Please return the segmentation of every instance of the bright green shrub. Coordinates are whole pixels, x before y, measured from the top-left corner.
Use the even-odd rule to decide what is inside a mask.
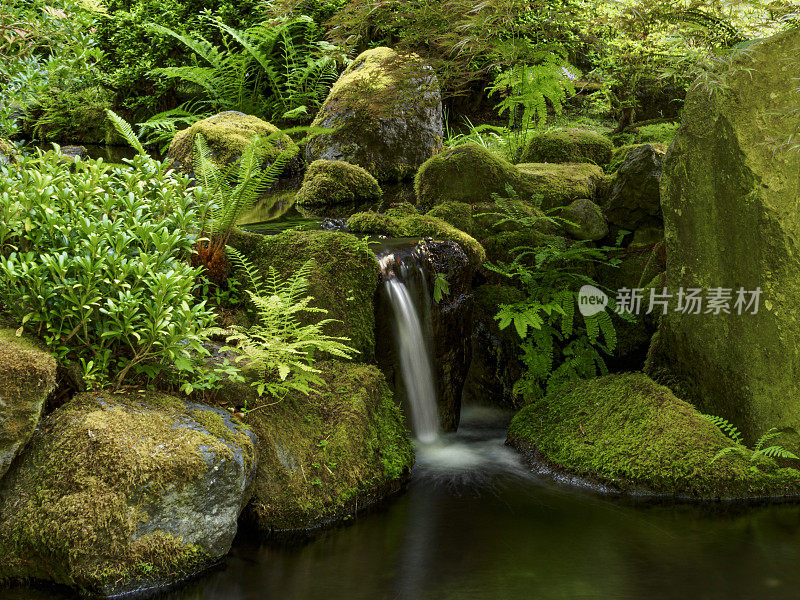
[[[61,359],[78,359],[89,377],[114,378],[119,385],[132,373],[153,377],[172,364],[180,370],[191,370],[190,352],[201,352],[206,330],[213,317],[203,303],[197,303],[192,294],[199,271],[185,263],[194,241],[188,233],[196,224],[199,189],[189,189],[189,178],[168,173],[166,165],[140,155],[133,159],[131,168],[113,168],[99,161],[77,161],[70,166],[57,151],[21,159],[19,164],[0,167],[0,308],[31,332],[39,335]]]

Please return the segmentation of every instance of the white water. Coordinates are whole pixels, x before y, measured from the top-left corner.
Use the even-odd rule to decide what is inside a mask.
[[[435,442],[439,436],[439,421],[433,375],[428,348],[423,332],[422,324],[406,285],[395,276],[386,279],[386,288],[394,314],[394,327],[401,371],[409,402],[413,432],[419,441],[426,444]]]

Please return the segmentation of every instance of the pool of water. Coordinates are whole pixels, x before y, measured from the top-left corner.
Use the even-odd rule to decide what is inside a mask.
[[[333,529],[302,545],[264,545],[248,539],[238,539],[225,565],[160,597],[172,600],[254,600],[261,599],[322,600],[397,599],[401,600],[628,599],[663,599],[798,598],[800,589],[800,507],[791,505],[756,507],[733,505],[635,505],[599,496],[587,490],[561,487],[533,475],[503,443],[507,416],[483,409],[468,409],[460,431],[431,446],[418,448],[418,464],[407,492],[345,527]],[[12,600],[61,600],[68,597],[51,591],[17,589],[2,597]]]

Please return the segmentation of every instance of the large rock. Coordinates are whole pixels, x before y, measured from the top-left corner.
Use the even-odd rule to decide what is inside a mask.
[[[618,227],[632,231],[642,227],[660,226],[662,219],[660,196],[660,183],[665,152],[661,145],[643,144],[627,150],[618,169],[610,197],[605,206],[606,215],[609,221]]]
[[[701,86],[689,93],[679,134],[666,156],[661,192],[665,224],[667,259],[667,285],[673,293],[680,288],[731,288],[730,314],[705,314],[684,314],[673,311],[661,320],[660,331],[651,348],[651,372],[670,379],[684,397],[697,403],[704,411],[723,416],[741,428],[750,442],[771,427],[800,427],[800,385],[796,374],[800,371],[800,269],[800,153],[776,147],[798,132],[796,68],[800,30],[794,29],[750,46],[749,51],[730,66],[726,88],[710,96]],[[738,289],[750,291],[762,289],[757,315],[743,308],[741,316],[735,305]]]
[[[626,373],[566,384],[544,398],[527,405],[514,416],[509,429],[508,443],[522,452],[536,469],[576,475],[614,491],[707,499],[753,497],[777,497],[800,494],[800,472],[795,469],[780,468],[773,459],[758,457],[742,446],[714,461],[716,453],[735,444],[719,429],[692,406],[640,373]]]
[[[187,128],[176,133],[169,147],[166,158],[171,161],[175,169],[185,173],[193,173],[195,142],[195,136],[200,133],[206,142],[215,162],[222,166],[226,166],[236,162],[256,135],[265,138],[280,133],[279,128],[254,116],[235,111],[226,111],[199,121]],[[265,165],[271,164],[285,149],[295,147],[294,143],[287,135],[277,135],[265,149],[264,161]],[[290,172],[298,167],[298,160],[294,158],[286,164],[285,172]]]
[[[401,54],[389,48],[380,47],[361,53],[347,68],[333,87],[312,125],[337,129],[334,133],[319,136],[310,141],[306,148],[306,157],[309,163],[319,159],[346,161],[361,166],[381,181],[408,179],[432,155],[442,147],[443,127],[441,96],[437,79],[433,69],[414,54]]]
[[[541,208],[547,210],[568,205],[577,199],[594,199],[597,193],[598,187],[604,179],[604,174],[601,167],[587,163],[522,163],[516,166],[520,172],[525,176],[532,194],[541,198]]]
[[[614,146],[611,140],[603,135],[590,130],[572,129],[564,129],[534,135],[528,140],[522,153],[521,162],[528,163],[591,163],[602,166],[608,164],[611,158]]]
[[[0,494],[0,549],[4,557],[0,567],[0,580],[34,579],[71,586],[88,594],[113,595],[172,583],[209,566],[228,552],[237,528],[237,519],[248,498],[256,467],[256,441],[253,433],[233,421],[227,412],[163,395],[140,396],[87,393],[76,397],[49,415],[4,481]]]
[[[16,336],[14,330],[0,329],[0,480],[4,476],[15,457],[19,454],[33,434],[38,423],[47,397],[56,388],[56,362],[52,355],[24,339]]]
[[[370,201],[380,200],[383,192],[375,178],[362,168],[343,161],[337,161],[317,160],[309,166],[306,172],[301,189],[297,192],[296,201],[298,205],[325,206],[343,204],[351,204]]]
[[[392,394],[382,374],[375,366],[333,361],[316,363],[323,381],[307,397],[296,393],[289,394],[278,403],[272,398],[259,398],[248,384],[230,384],[218,393],[233,404],[246,400],[249,411],[245,420],[259,438],[259,461],[252,499],[245,513],[246,520],[262,533],[295,532],[333,524],[351,517],[400,489],[408,480],[414,460],[413,448],[399,408],[393,401]],[[246,370],[246,379],[252,375]]]
[[[309,277],[309,294],[315,299],[312,305],[328,311],[324,318],[333,320],[324,328],[325,334],[350,338],[348,344],[359,352],[358,361],[372,362],[375,349],[375,321],[373,299],[378,283],[379,266],[373,252],[359,239],[347,233],[320,231],[290,231],[271,236],[235,231],[228,244],[244,254],[264,277],[268,276],[271,267],[276,270],[280,280],[285,281],[309,260],[315,261]],[[310,317],[318,321],[323,317],[316,313]]]
[[[558,216],[568,222],[564,224],[565,231],[572,237],[578,240],[584,240],[597,241],[607,236],[609,232],[608,225],[602,211],[598,205],[587,199],[580,199],[563,208],[558,212]]]

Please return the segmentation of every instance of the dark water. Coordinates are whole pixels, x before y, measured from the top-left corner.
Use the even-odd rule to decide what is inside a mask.
[[[496,418],[480,410],[470,410],[462,430],[437,447],[420,451],[420,462],[408,492],[348,527],[336,529],[301,547],[271,547],[238,541],[224,567],[161,597],[171,600],[247,600],[270,599],[368,600],[383,599],[421,600],[606,599],[663,599],[799,598],[800,590],[800,507],[787,505],[745,509],[740,507],[634,506],[574,489],[560,488],[532,476],[502,444],[504,430]],[[52,593],[15,590],[8,600],[38,600],[64,598]]]

